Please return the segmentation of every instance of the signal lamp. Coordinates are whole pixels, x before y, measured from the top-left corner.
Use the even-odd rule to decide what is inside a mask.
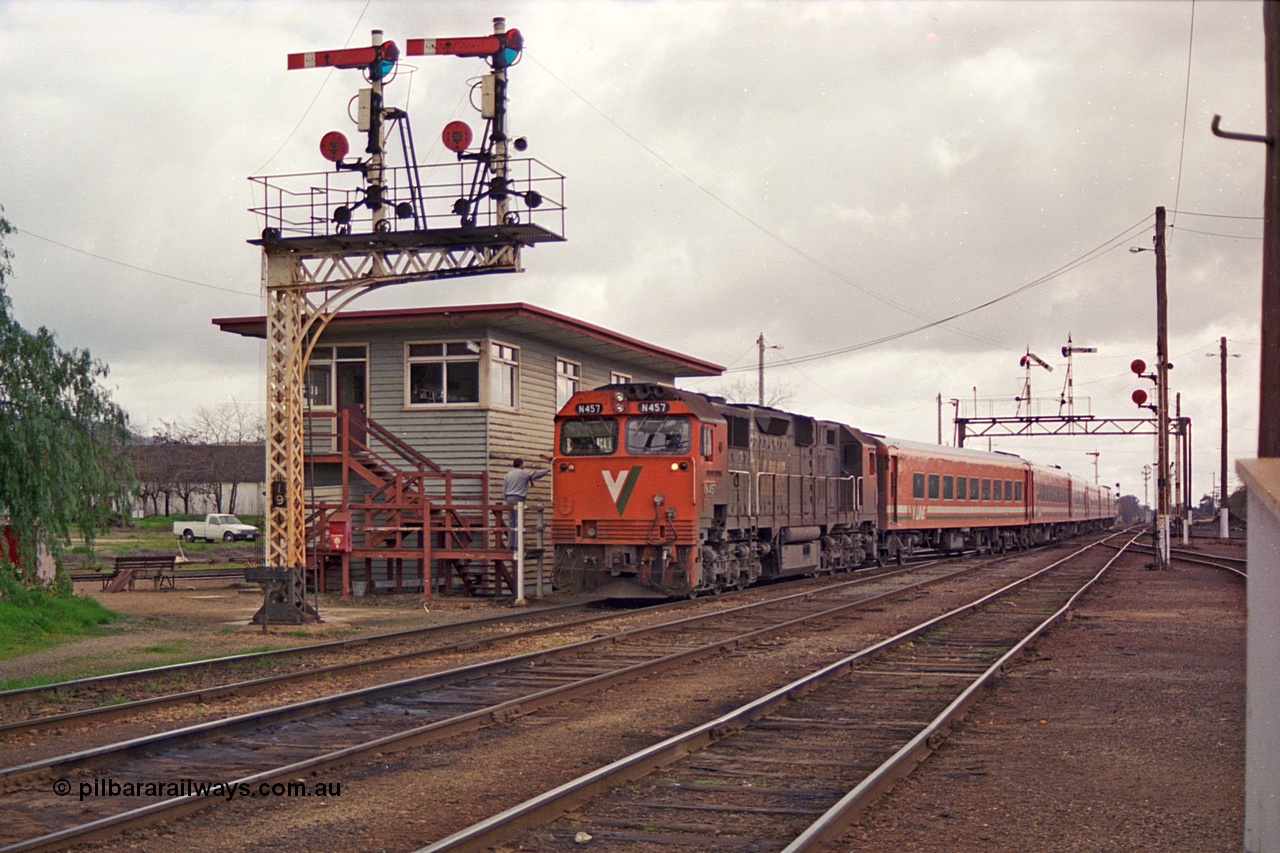
[[[334,210],[333,219],[336,224],[341,225],[345,225],[350,224],[352,212],[350,208],[344,205],[338,207]]]
[[[392,69],[400,57],[399,47],[392,41],[387,41],[380,46],[377,57],[369,66],[370,79],[374,81],[383,79]]]
[[[464,216],[469,212],[469,202],[464,198],[458,198],[453,205],[452,210],[455,215]]]
[[[1132,372],[1140,376],[1146,371],[1147,366],[1144,360],[1140,359],[1136,359],[1131,362],[1130,368]]]
[[[444,126],[442,133],[442,140],[446,148],[457,153],[462,153],[469,147],[473,139],[473,133],[469,125],[462,121],[452,121]]]
[[[401,202],[396,204],[395,211],[397,218],[402,219],[410,218],[413,214],[413,210],[412,205],[408,202]]]
[[[500,36],[503,45],[494,56],[494,68],[504,68],[510,66],[518,56],[523,46],[523,38],[518,29],[510,29]]]
[[[536,191],[530,190],[524,196],[527,205],[531,208],[536,208],[540,206],[543,200],[542,195]]]
[[[520,152],[524,152],[528,146],[527,139],[524,137],[518,137],[513,142],[513,147]]]
[[[1135,405],[1141,407],[1145,405],[1148,399],[1148,395],[1143,389],[1138,389],[1132,392],[1131,398]]]
[[[338,131],[331,131],[323,135],[320,144],[320,150],[323,157],[329,161],[337,163],[342,161],[349,151],[349,144],[345,135]]]

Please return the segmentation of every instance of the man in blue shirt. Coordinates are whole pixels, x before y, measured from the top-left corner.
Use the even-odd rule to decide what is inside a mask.
[[[503,481],[503,501],[514,507],[524,502],[527,498],[530,486],[533,482],[550,473],[550,469],[530,470],[525,470],[523,458],[515,458],[512,463],[512,467],[505,475]],[[517,512],[514,508],[510,513],[509,525],[513,530],[517,524]]]

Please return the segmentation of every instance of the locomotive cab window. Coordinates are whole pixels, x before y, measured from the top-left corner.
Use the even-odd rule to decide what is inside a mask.
[[[677,455],[688,454],[692,447],[691,425],[689,419],[682,417],[652,417],[632,417],[626,424],[626,449],[628,453],[636,455],[661,455],[668,454]]]
[[[618,425],[617,420],[597,418],[578,418],[563,421],[561,428],[561,455],[606,455],[615,452],[617,447]]]

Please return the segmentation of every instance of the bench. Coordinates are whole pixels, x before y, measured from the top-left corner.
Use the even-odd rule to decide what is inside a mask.
[[[137,556],[115,557],[114,562],[114,573],[108,578],[104,579],[104,591],[117,592],[127,584],[128,589],[132,592],[135,579],[150,579],[153,583],[153,588],[158,591],[167,583],[171,590],[175,588],[175,555],[167,556]]]

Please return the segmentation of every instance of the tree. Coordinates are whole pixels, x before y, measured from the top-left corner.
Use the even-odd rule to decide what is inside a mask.
[[[105,529],[113,513],[132,504],[133,486],[131,468],[124,450],[128,438],[127,417],[100,384],[109,368],[82,349],[62,350],[49,329],[26,330],[13,318],[5,284],[12,271],[12,254],[2,239],[15,230],[0,211],[0,512],[6,513],[19,542],[20,566],[34,566],[37,552],[43,546],[57,565],[60,585],[70,588],[60,560],[73,531],[92,543],[95,534]],[[32,584],[35,576],[7,564],[0,572]]]
[[[716,393],[732,403],[757,404],[759,397],[758,384],[743,378],[739,378],[723,382]],[[788,383],[775,383],[768,387],[764,405],[774,408],[784,409],[795,399],[796,393]]]

